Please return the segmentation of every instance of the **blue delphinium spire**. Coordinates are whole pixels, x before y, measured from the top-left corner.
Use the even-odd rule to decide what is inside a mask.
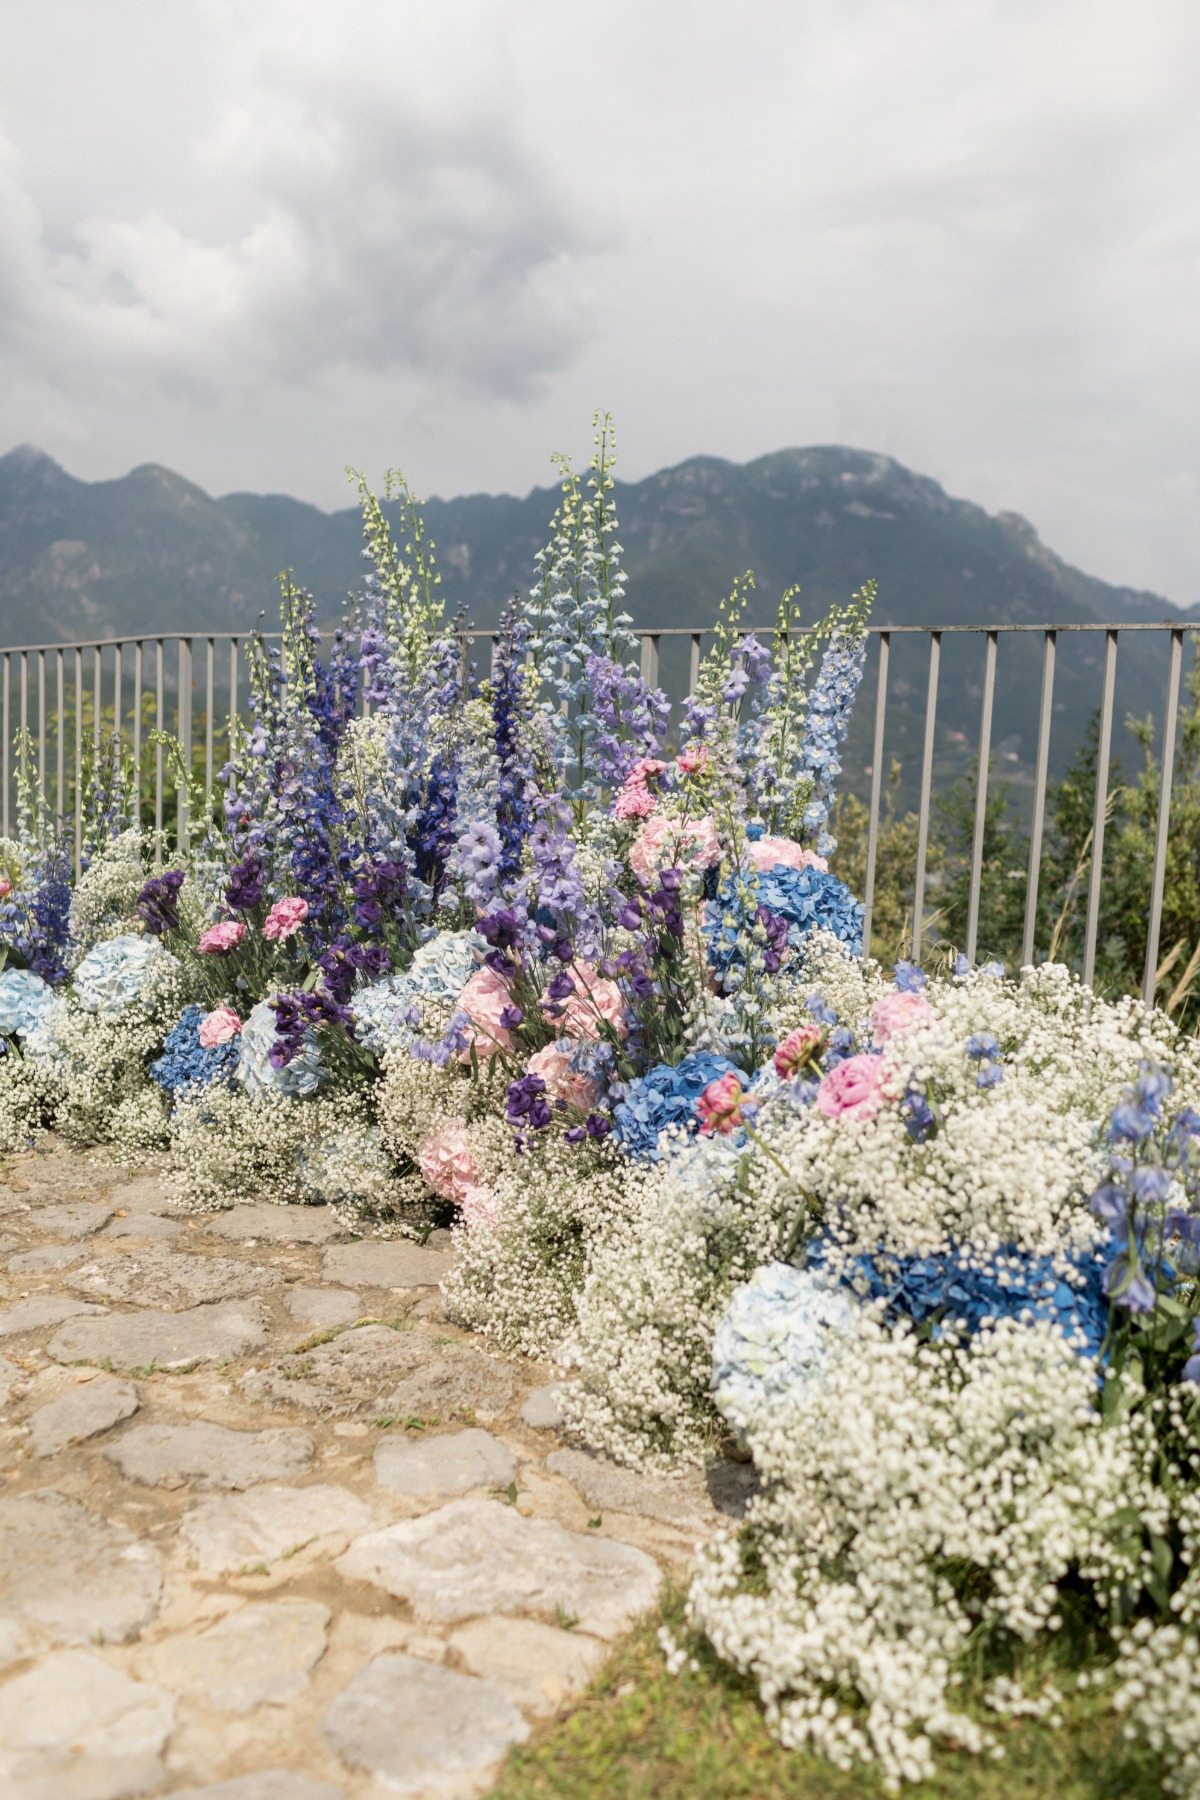
[[[808,832],[815,834],[817,853],[827,856],[837,845],[827,828],[836,780],[841,771],[839,751],[846,735],[865,664],[865,623],[874,595],[874,583],[868,583],[852,600],[834,624],[817,679],[810,694],[800,760],[801,769],[812,781],[803,821]]]

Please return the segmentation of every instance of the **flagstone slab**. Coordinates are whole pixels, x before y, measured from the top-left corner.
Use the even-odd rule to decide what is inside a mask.
[[[544,1470],[567,1478],[588,1506],[601,1513],[607,1510],[623,1512],[686,1528],[709,1529],[718,1523],[701,1474],[691,1472],[676,1481],[647,1476],[582,1451],[568,1448],[555,1450],[545,1459]]]
[[[0,1618],[57,1644],[82,1644],[95,1641],[122,1642],[146,1625],[158,1611],[162,1585],[161,1559],[151,1543],[138,1538],[123,1525],[89,1513],[82,1504],[50,1489],[0,1499]]]
[[[74,1243],[62,1245],[47,1245],[12,1256],[7,1265],[8,1275],[12,1278],[28,1274],[48,1273],[72,1267],[93,1254],[91,1246]]]
[[[237,1206],[225,1211],[202,1216],[198,1221],[206,1233],[238,1241],[321,1244],[344,1234],[344,1230],[327,1206],[282,1205],[259,1202]]]
[[[320,1733],[345,1763],[370,1772],[389,1792],[424,1796],[461,1789],[464,1781],[481,1777],[500,1760],[510,1746],[525,1741],[530,1729],[508,1695],[497,1685],[400,1653],[380,1655],[362,1669],[325,1711]]]
[[[119,1800],[160,1790],[164,1778],[162,1752],[173,1723],[176,1699],[162,1688],[132,1680],[99,1659],[76,1649],[57,1652],[0,1688],[0,1790],[7,1800]]]
[[[32,1222],[38,1230],[52,1235],[76,1239],[89,1236],[98,1231],[114,1217],[115,1205],[108,1202],[74,1200],[38,1207],[32,1216]]]
[[[169,1372],[189,1369],[201,1362],[239,1356],[265,1342],[268,1334],[268,1319],[260,1302],[248,1301],[227,1305],[208,1305],[171,1313],[150,1310],[90,1318],[74,1318],[62,1326],[46,1347],[50,1355],[61,1363],[108,1361],[115,1369],[135,1370],[152,1367]],[[72,1306],[72,1312],[97,1312],[97,1308]]]
[[[134,1382],[100,1374],[39,1408],[30,1418],[30,1446],[35,1456],[44,1457],[56,1454],[70,1445],[100,1435],[137,1412],[139,1405],[138,1391]]]
[[[351,1323],[363,1315],[364,1309],[359,1294],[340,1288],[305,1288],[291,1287],[286,1298],[288,1309],[297,1323],[311,1330],[322,1330]]]
[[[418,1620],[452,1624],[482,1614],[539,1613],[572,1619],[584,1632],[611,1639],[654,1602],[661,1580],[657,1565],[642,1551],[611,1540],[569,1532],[552,1520],[525,1518],[511,1506],[487,1498],[457,1500],[417,1519],[403,1521],[357,1539],[335,1563],[346,1578],[369,1581],[409,1604]]]
[[[171,1800],[343,1800],[342,1790],[320,1781],[314,1781],[286,1769],[272,1768],[237,1777],[214,1784],[175,1791]]]
[[[416,1441],[399,1435],[382,1438],[376,1448],[374,1460],[376,1478],[383,1487],[414,1500],[448,1499],[481,1487],[507,1487],[514,1479],[518,1468],[516,1456],[488,1432],[475,1428]]]
[[[205,1632],[169,1638],[147,1648],[139,1659],[140,1671],[174,1690],[198,1693],[218,1710],[245,1715],[266,1704],[286,1706],[301,1693],[326,1646],[326,1634],[331,1615],[328,1608],[314,1601],[253,1602],[223,1617]]]
[[[67,1299],[54,1295],[33,1295],[0,1310],[0,1337],[10,1337],[60,1324],[65,1320],[99,1313],[105,1310],[95,1304]]]
[[[429,1328],[394,1329],[380,1324],[345,1331],[328,1343],[280,1357],[266,1369],[251,1372],[241,1382],[246,1396],[279,1406],[293,1406],[324,1414],[368,1412],[376,1416],[444,1418],[468,1411],[486,1422],[513,1407],[521,1390],[516,1368],[469,1345],[453,1341],[440,1343]]]
[[[129,1215],[168,1215],[180,1213],[183,1191],[158,1175],[137,1177],[110,1190],[106,1198],[115,1211]]]
[[[178,1219],[147,1213],[114,1218],[100,1235],[100,1241],[129,1239],[145,1242],[169,1242],[180,1236],[185,1229]]]
[[[19,1384],[28,1379],[26,1372],[6,1358],[0,1356],[0,1406],[7,1405],[15,1387]]]
[[[533,1430],[558,1430],[565,1424],[562,1409],[563,1387],[559,1384],[546,1384],[533,1389],[527,1396],[520,1412],[520,1421]]]
[[[470,1621],[452,1631],[449,1641],[471,1673],[501,1686],[522,1709],[539,1716],[549,1715],[583,1690],[607,1655],[607,1647],[595,1638],[523,1617],[490,1616]]]
[[[147,1485],[176,1488],[191,1482],[203,1489],[243,1490],[265,1481],[277,1482],[302,1473],[314,1456],[314,1442],[307,1432],[295,1428],[237,1431],[202,1419],[183,1423],[139,1426],[102,1451],[127,1478]]]
[[[402,1288],[438,1285],[450,1271],[453,1259],[446,1252],[417,1244],[407,1239],[367,1240],[335,1247],[324,1253],[323,1270],[326,1280],[348,1286],[367,1286]]]
[[[84,1265],[67,1276],[66,1285],[91,1299],[141,1305],[153,1304],[163,1310],[182,1310],[195,1305],[248,1298],[281,1284],[282,1272],[251,1262],[179,1252],[161,1244],[149,1244]]]
[[[310,1542],[325,1537],[351,1535],[361,1531],[371,1518],[371,1510],[347,1489],[330,1485],[316,1485],[307,1487],[261,1486],[235,1497],[215,1497],[199,1504],[185,1515],[179,1532],[196,1566],[205,1572],[220,1573],[268,1564]]]

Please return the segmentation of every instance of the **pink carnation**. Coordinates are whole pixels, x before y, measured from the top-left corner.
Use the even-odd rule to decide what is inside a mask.
[[[747,861],[757,872],[766,872],[776,866],[782,865],[796,869],[815,868],[823,872],[829,870],[827,861],[812,851],[785,837],[773,837],[768,836],[755,840],[748,840],[745,847]]]
[[[240,921],[224,920],[206,930],[199,940],[197,946],[198,952],[206,954],[225,954],[243,940],[246,934],[246,925]]]
[[[625,785],[618,795],[613,807],[614,817],[619,821],[649,817],[655,810],[658,801],[645,785]]]
[[[708,869],[721,861],[721,846],[711,819],[707,817],[689,821],[659,814],[649,820],[632,845],[629,856],[630,864],[638,878],[648,887],[660,870],[672,867]]]
[[[812,1062],[822,1043],[823,1033],[815,1023],[794,1028],[778,1045],[774,1054],[774,1066],[781,1080],[795,1078],[801,1069]]]
[[[710,1135],[714,1132],[726,1136],[744,1122],[741,1109],[747,1098],[738,1072],[731,1070],[706,1086],[697,1102],[696,1109],[702,1135]]]
[[[284,940],[296,933],[308,917],[309,909],[306,901],[299,897],[284,897],[273,904],[262,927],[263,937],[272,940]]]
[[[686,775],[702,773],[707,766],[708,754],[706,747],[702,745],[690,746],[681,752],[677,759],[677,765],[681,772]]]
[[[873,1006],[871,1014],[872,1033],[876,1045],[883,1045],[893,1036],[932,1016],[934,1011],[922,994],[909,991],[889,993]]]
[[[12,883],[6,876],[0,876],[0,898],[7,898],[12,892]]]
[[[464,1121],[454,1118],[428,1134],[417,1150],[417,1160],[422,1176],[434,1193],[444,1199],[461,1202],[468,1193],[481,1185],[481,1178]]]
[[[840,1063],[823,1077],[816,1098],[816,1106],[828,1118],[856,1121],[869,1121],[877,1115],[882,1103],[882,1067],[880,1058],[869,1055],[857,1055]]]
[[[583,1072],[572,1070],[570,1066],[570,1052],[555,1042],[539,1050],[528,1060],[527,1071],[540,1077],[545,1084],[547,1098],[552,1102],[561,1099],[570,1107],[582,1112],[589,1112],[596,1101],[598,1090],[597,1082]]]
[[[565,1036],[594,1040],[601,1036],[601,1021],[607,1022],[623,1038],[629,1034],[624,1015],[624,1000],[616,983],[599,975],[588,964],[574,963],[569,971],[575,984],[575,991],[561,1003],[562,1011],[550,1016]]]
[[[237,1013],[228,1006],[219,1006],[202,1019],[198,1028],[198,1041],[203,1048],[212,1048],[228,1042],[241,1031],[241,1022]]]
[[[478,1028],[473,1040],[477,1055],[490,1058],[500,1051],[510,1051],[514,1048],[511,1031],[501,1023],[501,1014],[513,1004],[511,992],[505,980],[486,964],[477,970],[463,989],[457,1004]],[[469,1060],[469,1052],[463,1051],[464,1060]]]
[[[481,1184],[468,1189],[464,1194],[460,1202],[462,1216],[468,1235],[474,1235],[480,1228],[497,1226],[499,1222],[499,1207],[494,1191],[485,1185]]]

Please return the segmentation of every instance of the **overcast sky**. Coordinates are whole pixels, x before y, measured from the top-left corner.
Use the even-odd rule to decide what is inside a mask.
[[[844,443],[887,452],[989,508],[1024,512],[1052,547],[1097,575],[1200,601],[1200,7],[1191,0],[608,0],[601,7],[523,0],[0,0],[0,450],[30,440],[88,479],[158,460],[214,490],[286,491],[330,507],[349,503],[342,468],[402,466],[419,492],[517,491],[549,480],[551,450],[588,454],[593,408],[615,411],[623,475],[633,478],[702,451],[742,460],[788,445]]]

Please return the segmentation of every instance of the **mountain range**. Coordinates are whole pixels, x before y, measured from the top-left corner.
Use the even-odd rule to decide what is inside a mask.
[[[798,582],[806,620],[873,577],[880,588],[874,623],[907,626],[1200,620],[1200,605],[1183,612],[1155,594],[1102,582],[1059,559],[1019,515],[989,513],[884,455],[830,445],[782,450],[742,464],[701,456],[615,489],[631,611],[638,626],[695,627],[708,624],[734,576],[753,568],[757,582],[748,620],[768,624],[783,587]],[[172,471],[151,463],[109,482],[78,481],[47,455],[26,445],[0,457],[0,646],[170,631],[246,631],[264,610],[272,620],[278,571],[288,567],[316,596],[324,619],[362,582],[361,532],[355,507],[329,513],[286,496],[235,493],[215,498]],[[475,624],[492,625],[509,596],[528,587],[558,496],[549,486],[522,497],[478,494],[424,503],[449,609],[462,604]],[[1018,775],[1029,767],[1036,733],[1040,639],[1033,635],[1001,646],[994,745]],[[1098,701],[1103,639],[1075,633],[1059,639],[1053,762],[1060,767]],[[978,730],[981,640],[946,638],[942,663],[939,756],[963,762]],[[1166,644],[1158,634],[1129,633],[1121,642],[1118,711],[1160,712]],[[891,693],[898,754],[911,770],[925,689],[925,640],[894,642]],[[663,657],[664,682],[678,692],[684,673],[682,643]],[[851,760],[860,756],[868,708],[860,707]]]

